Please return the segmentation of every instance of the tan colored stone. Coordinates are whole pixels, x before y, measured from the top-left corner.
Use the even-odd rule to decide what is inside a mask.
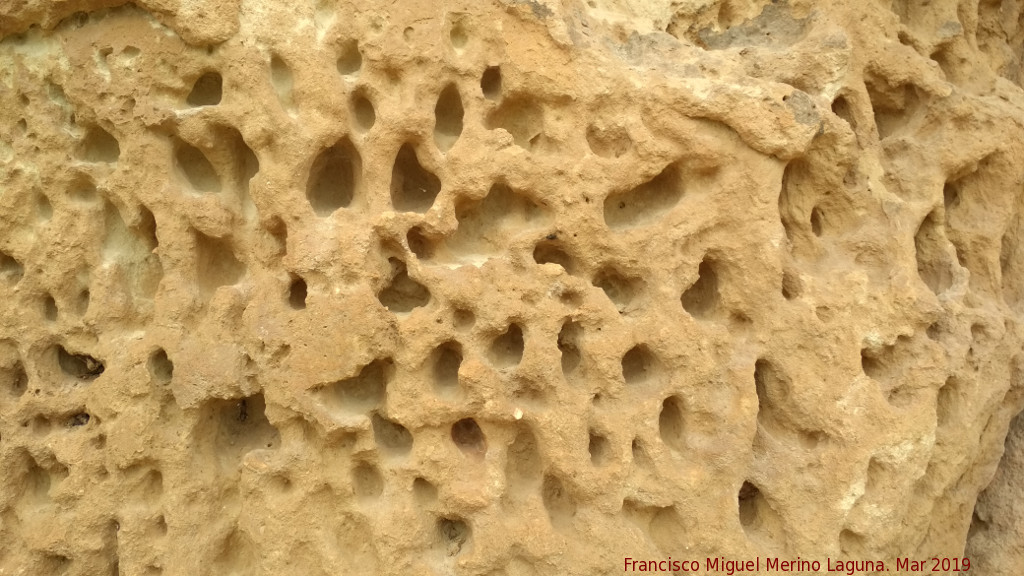
[[[214,1],[8,0],[0,5],[0,416],[0,574],[478,574],[482,575],[621,574],[624,559],[788,558],[886,561],[971,555],[978,575],[1021,573],[1021,425],[1006,433],[1024,403],[1024,246],[1023,6],[1014,0],[959,3],[727,0],[496,0],[488,2]]]

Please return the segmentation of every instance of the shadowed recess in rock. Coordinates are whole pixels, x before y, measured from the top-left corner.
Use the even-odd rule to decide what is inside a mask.
[[[602,466],[606,464],[610,457],[610,444],[607,438],[598,432],[590,429],[589,436],[588,451],[590,455],[591,461],[595,466]]]
[[[633,143],[626,130],[620,126],[601,126],[591,123],[586,129],[586,137],[588,145],[591,151],[598,156],[606,158],[617,158],[626,154],[632,147]]]
[[[112,163],[117,162],[121,154],[120,145],[117,139],[102,127],[92,126],[87,129],[84,137],[81,141],[78,150],[79,157],[86,162],[99,163]]]
[[[174,365],[163,348],[159,348],[151,353],[148,363],[148,367],[151,374],[156,382],[162,384],[167,384],[171,382],[173,375]]]
[[[192,89],[186,99],[187,104],[191,106],[212,106],[220,103],[222,96],[222,85],[223,81],[221,76],[218,72],[213,71],[205,73],[198,78],[193,85]]]
[[[670,164],[656,176],[644,184],[628,190],[609,194],[604,203],[604,218],[607,225],[614,229],[630,228],[650,224],[666,214],[679,202],[683,195],[683,187],[681,171],[678,165]]]
[[[469,547],[472,539],[472,528],[462,520],[450,518],[443,518],[438,520],[437,525],[437,530],[440,540],[440,545],[444,553],[448,556],[456,556],[465,552],[464,549]]]
[[[627,276],[611,265],[606,265],[597,272],[592,281],[593,285],[601,289],[608,298],[616,307],[620,313],[625,314],[633,308],[632,304],[642,290],[643,281],[638,278]]]
[[[372,102],[363,92],[358,92],[353,95],[350,106],[351,116],[354,127],[360,132],[367,132],[376,124],[376,113]]]
[[[659,417],[659,433],[663,442],[672,449],[680,452],[686,450],[685,437],[686,432],[684,403],[680,397],[672,396],[664,400]]]
[[[953,283],[953,248],[946,239],[943,226],[938,221],[939,217],[937,212],[932,212],[924,219],[915,236],[915,243],[917,262],[917,269],[921,278],[934,294],[941,296]]]
[[[379,359],[372,362],[363,367],[356,376],[343,379],[322,387],[315,392],[323,400],[329,409],[346,414],[361,414],[378,407],[385,397],[386,386],[392,370],[392,361],[385,359]]]
[[[362,66],[362,56],[359,49],[357,40],[351,40],[344,43],[337,61],[336,65],[338,72],[344,76],[349,76],[357,74],[360,70]]]
[[[391,202],[395,210],[421,213],[426,212],[433,206],[434,201],[441,189],[441,182],[435,175],[421,166],[415,150],[410,144],[403,144],[394,161],[391,180]]]
[[[576,273],[576,268],[573,257],[568,254],[563,246],[558,241],[549,241],[545,240],[537,244],[534,249],[533,254],[534,261],[538,264],[545,264],[549,263],[558,265],[569,274]]]
[[[279,431],[266,418],[266,404],[263,394],[255,394],[247,397],[223,400],[211,400],[205,408],[216,423],[216,429],[213,444],[214,451],[225,473],[234,474],[239,461],[247,453],[254,450],[278,448],[280,441]]]
[[[239,282],[246,273],[246,266],[237,259],[230,239],[214,238],[197,231],[193,231],[196,250],[195,263],[195,272],[199,288],[205,294],[210,294],[221,286],[233,285]]]
[[[432,374],[435,390],[442,396],[450,396],[459,392],[459,370],[463,360],[462,346],[458,342],[450,341],[437,347],[432,354],[433,362]]]
[[[408,313],[417,308],[427,305],[430,300],[430,293],[427,288],[409,276],[405,263],[396,258],[390,258],[389,263],[391,270],[391,282],[377,296],[382,305],[392,312],[397,313]]]
[[[522,96],[501,98],[501,104],[487,116],[486,127],[491,130],[502,129],[511,134],[515,145],[526,150],[533,150],[543,134],[544,128],[544,111],[540,104],[530,97]],[[481,84],[489,98],[495,98],[501,89],[500,74],[497,78],[495,86],[495,79],[488,79],[486,72],[483,80],[488,80],[488,84]]]
[[[541,488],[542,499],[552,525],[558,530],[566,530],[570,528],[577,511],[577,504],[575,500],[566,488],[561,479],[553,475],[546,475]]]
[[[623,356],[621,362],[622,375],[627,386],[643,384],[656,381],[661,373],[661,363],[646,345],[638,344],[627,351]]]
[[[348,140],[344,138],[319,153],[311,166],[306,188],[306,196],[315,213],[321,217],[329,216],[338,209],[350,206],[355,198],[362,168],[359,154]]]
[[[582,359],[582,355],[580,347],[583,334],[583,329],[581,325],[574,321],[565,321],[558,335],[557,344],[558,349],[561,355],[561,365],[563,374],[567,376],[576,371],[580,364]]]
[[[465,418],[452,425],[451,430],[451,439],[462,452],[467,455],[479,458],[483,458],[487,451],[487,443],[484,433],[474,419],[470,418]]]
[[[434,138],[439,149],[443,152],[447,152],[455,144],[462,132],[464,111],[459,91],[453,83],[444,88],[438,97],[434,112],[435,117]]]
[[[294,113],[294,108],[293,94],[294,80],[292,70],[285,60],[277,54],[273,54],[270,61],[270,77],[271,83],[277,95],[281,105],[288,113]]]
[[[491,341],[490,350],[490,358],[492,362],[496,367],[503,368],[513,367],[517,365],[521,362],[524,352],[525,346],[522,328],[517,323],[511,323],[508,327],[505,332],[500,334]]]
[[[194,193],[217,193],[221,191],[222,185],[221,178],[205,154],[199,149],[187,142],[179,138],[173,138],[173,158],[175,169]]]
[[[413,438],[409,430],[400,424],[387,419],[375,413],[371,419],[372,428],[374,437],[377,444],[383,452],[398,455],[403,455],[408,453],[412,448],[413,442]]]
[[[55,352],[58,366],[64,374],[78,380],[89,381],[98,377],[103,373],[105,368],[103,362],[87,354],[76,354],[69,352],[62,345],[56,345]]]
[[[17,259],[4,252],[0,251],[0,277],[2,277],[12,284],[18,283],[21,279],[24,273],[24,267]]]
[[[545,226],[550,220],[550,214],[546,208],[525,194],[517,191],[504,184],[494,184],[483,199],[478,201],[464,201],[456,204],[456,217],[459,223],[454,235],[448,239],[447,245],[456,255],[467,256],[479,255],[484,256],[500,253],[505,247],[509,237]]]
[[[706,257],[698,266],[698,276],[696,280],[682,295],[681,302],[684,309],[696,319],[707,319],[717,312],[720,300],[718,275],[714,261]]]
[[[500,67],[494,66],[486,68],[482,75],[480,83],[482,94],[489,100],[496,100],[500,99],[502,91],[502,79]]]

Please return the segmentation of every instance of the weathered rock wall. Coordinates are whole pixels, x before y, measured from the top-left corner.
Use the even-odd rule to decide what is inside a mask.
[[[761,0],[366,2],[2,0],[0,15],[0,574],[526,574],[621,574],[624,558],[789,557],[881,560],[972,555],[977,574],[1016,574],[1022,569],[1021,418],[1008,441],[1009,424],[1024,404],[1024,71],[1024,4],[1016,0],[818,2]]]

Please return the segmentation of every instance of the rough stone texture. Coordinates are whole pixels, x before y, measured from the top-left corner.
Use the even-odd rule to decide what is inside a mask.
[[[1019,422],[997,475],[1009,424],[1024,402],[1024,179],[1023,4],[1017,0],[852,1],[670,0],[363,2],[240,0],[1,0],[0,39],[0,574],[482,574],[486,575],[621,574],[622,558],[790,556],[885,560],[973,554],[978,574],[1021,574],[1023,438]]]
[[[966,553],[976,560],[978,574],[1013,574],[1019,572],[1024,565],[1024,513],[1024,476],[1021,472],[1024,468],[1024,414],[1020,414],[1014,420],[1006,440],[1006,451],[996,474],[988,488],[979,497],[969,535]]]

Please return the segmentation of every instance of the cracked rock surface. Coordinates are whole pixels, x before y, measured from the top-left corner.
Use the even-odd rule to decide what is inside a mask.
[[[885,560],[969,556],[978,575],[1019,574],[1024,564],[1024,399],[1024,6],[1019,0],[682,0],[527,0],[372,2],[317,0],[0,0],[0,575],[216,575],[453,574],[505,576],[621,574],[623,558],[787,557]]]

